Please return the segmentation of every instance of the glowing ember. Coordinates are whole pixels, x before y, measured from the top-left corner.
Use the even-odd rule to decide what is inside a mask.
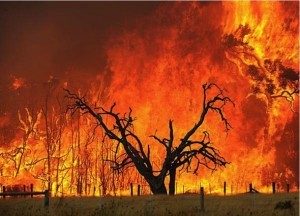
[[[15,78],[12,84],[12,89],[17,90],[24,86],[25,84],[25,79],[20,77],[21,78]]]

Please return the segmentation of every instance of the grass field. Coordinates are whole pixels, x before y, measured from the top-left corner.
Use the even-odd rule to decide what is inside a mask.
[[[244,194],[229,196],[215,196],[209,195],[205,196],[205,211],[200,211],[200,196],[196,194],[171,196],[151,196],[129,197],[106,197],[101,199],[96,197],[82,198],[75,197],[61,198],[50,198],[50,205],[48,208],[44,207],[44,198],[14,198],[0,199],[0,215],[4,216],[14,215],[31,216],[50,215],[57,216],[90,215],[126,215],[130,216],[147,215],[201,215],[214,216],[218,215],[223,216],[231,215],[236,216],[252,216],[256,215],[269,216],[281,216],[285,215],[290,216],[299,216],[299,192],[291,193],[279,193],[274,195],[258,194]]]

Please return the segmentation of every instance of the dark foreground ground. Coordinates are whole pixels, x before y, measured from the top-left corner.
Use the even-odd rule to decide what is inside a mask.
[[[51,215],[56,216],[91,215],[126,215],[130,216],[147,215],[186,215],[229,216],[252,216],[256,215],[269,216],[299,216],[299,192],[292,193],[279,193],[274,195],[258,194],[244,194],[229,196],[215,196],[209,195],[205,196],[205,211],[200,211],[200,199],[199,195],[179,195],[171,197],[169,196],[151,196],[129,197],[106,197],[101,199],[96,197],[84,198],[50,198],[50,205],[48,208],[44,207],[44,198],[14,198],[4,199],[0,198],[0,216],[7,216],[11,215],[30,216]]]

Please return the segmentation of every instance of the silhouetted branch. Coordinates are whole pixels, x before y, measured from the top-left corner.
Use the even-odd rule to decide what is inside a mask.
[[[175,181],[175,174],[177,168],[188,171],[195,165],[193,172],[196,174],[201,164],[214,172],[218,166],[224,166],[229,163],[219,154],[218,150],[211,145],[211,139],[208,131],[203,131],[203,135],[202,140],[191,140],[192,135],[199,130],[205,119],[207,114],[210,110],[216,112],[225,126],[227,133],[232,127],[222,111],[227,103],[234,105],[233,101],[228,97],[224,95],[224,91],[217,85],[213,83],[203,85],[203,109],[197,122],[185,135],[174,148],[174,138],[173,121],[169,120],[169,138],[159,138],[156,134],[149,136],[160,144],[164,146],[166,150],[163,165],[159,171],[153,170],[150,160],[150,146],[148,145],[146,154],[144,148],[145,146],[140,139],[134,132],[133,122],[137,119],[132,118],[132,110],[130,107],[128,113],[124,113],[122,116],[114,111],[116,104],[115,102],[108,110],[95,103],[93,108],[88,105],[85,97],[80,97],[66,89],[66,97],[73,101],[67,108],[72,114],[78,110],[83,114],[91,114],[97,121],[97,125],[101,126],[105,132],[103,140],[104,142],[106,137],[116,142],[113,152],[114,158],[105,160],[112,163],[113,170],[119,171],[133,164],[142,176],[144,176],[154,193],[167,193],[164,184],[164,180],[167,175],[172,173],[172,181]],[[214,97],[209,98],[207,92],[214,88],[217,92]],[[103,116],[107,116],[110,120],[106,122],[103,121]],[[120,145],[124,148],[125,152],[120,153]],[[153,174],[158,172],[158,176]]]

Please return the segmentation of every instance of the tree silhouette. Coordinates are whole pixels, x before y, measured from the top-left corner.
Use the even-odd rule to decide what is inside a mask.
[[[166,176],[170,175],[169,194],[174,194],[175,190],[175,181],[177,169],[189,171],[190,169],[196,174],[200,164],[213,171],[217,169],[217,167],[224,166],[229,163],[219,154],[219,152],[211,143],[210,135],[208,131],[203,131],[202,139],[198,140],[190,139],[200,128],[206,118],[209,111],[213,111],[217,113],[224,125],[227,133],[231,129],[231,125],[223,113],[224,106],[228,103],[234,104],[230,98],[224,95],[224,91],[217,85],[212,83],[203,85],[203,104],[202,111],[199,118],[194,126],[182,137],[177,145],[174,142],[173,120],[169,121],[169,138],[160,138],[154,134],[150,136],[165,148],[165,157],[160,170],[154,170],[150,159],[151,155],[151,149],[149,145],[146,147],[135,133],[133,124],[136,119],[132,117],[132,109],[129,107],[129,112],[121,115],[115,111],[116,102],[108,110],[96,104],[92,106],[88,103],[85,96],[81,97],[65,89],[68,98],[72,101],[67,109],[73,113],[79,110],[83,114],[89,114],[97,120],[97,126],[102,127],[105,132],[104,140],[107,138],[115,141],[114,155],[114,159],[110,160],[114,165],[113,170],[121,171],[133,165],[145,179],[149,185],[151,190],[154,194],[168,194],[164,183]],[[213,92],[214,97],[209,97],[208,92]],[[104,122],[104,117],[107,117]]]

